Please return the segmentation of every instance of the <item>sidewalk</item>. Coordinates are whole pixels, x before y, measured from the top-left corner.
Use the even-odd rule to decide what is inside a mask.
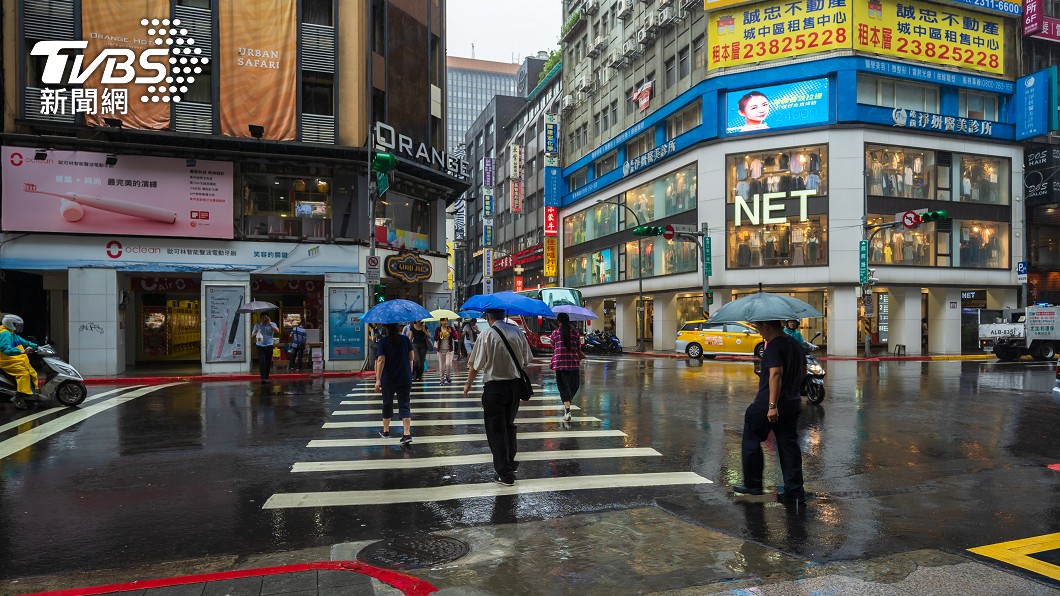
[[[967,360],[990,361],[996,360],[996,355],[984,353],[952,355],[935,354],[904,356],[897,356],[882,352],[884,353],[874,353],[869,359],[862,356],[846,357],[834,356],[818,353],[817,358],[821,361],[858,361],[873,362],[896,361],[944,361]],[[630,352],[623,352],[623,356],[658,358],[689,359],[686,354],[674,352],[665,352],[647,351],[642,353]],[[750,362],[756,360],[751,356],[717,356],[714,360],[725,361],[745,361]]]

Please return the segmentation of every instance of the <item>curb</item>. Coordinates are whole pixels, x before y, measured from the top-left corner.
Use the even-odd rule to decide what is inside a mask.
[[[253,577],[294,573],[315,570],[335,570],[352,572],[371,577],[398,589],[407,596],[424,596],[439,591],[436,587],[421,579],[394,571],[365,564],[358,561],[326,561],[255,569],[213,573],[148,580],[139,580],[118,584],[77,588],[29,594],[25,596],[86,596],[141,591],[152,589]]]
[[[942,361],[990,361],[996,358],[990,354],[973,354],[969,355],[943,355],[909,356],[875,356],[867,358],[857,357],[821,356],[817,358],[821,361],[852,361],[875,362],[909,362]],[[636,357],[683,359],[690,359],[687,355],[682,354],[644,353],[628,352],[623,354]],[[757,360],[749,356],[718,356],[713,360],[724,361],[751,362]]]
[[[259,380],[260,376],[256,374],[236,374],[234,375],[192,375],[152,376],[138,377],[134,376],[120,377],[96,377],[83,379],[86,385],[107,385],[133,382],[146,385],[167,383],[177,381],[192,382],[197,383],[212,382],[249,381]],[[270,379],[281,380],[306,380],[322,378],[344,378],[374,376],[374,371],[333,371],[321,373],[290,373],[270,375]]]

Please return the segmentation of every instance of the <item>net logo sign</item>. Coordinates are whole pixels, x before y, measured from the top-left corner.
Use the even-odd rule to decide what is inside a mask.
[[[41,79],[46,88],[42,89],[40,114],[71,114],[128,113],[129,89],[111,86],[134,84],[150,86],[138,98],[141,103],[179,102],[208,62],[186,28],[180,28],[180,19],[143,19],[139,22],[146,30],[147,38],[112,37],[93,33],[92,37],[115,43],[127,43],[150,46],[146,49],[105,48],[86,66],[83,53],[72,56],[62,52],[83,51],[88,47],[89,41],[39,41],[31,49],[31,55],[46,57]],[[96,73],[100,73],[100,83],[105,89],[66,87],[83,84]]]

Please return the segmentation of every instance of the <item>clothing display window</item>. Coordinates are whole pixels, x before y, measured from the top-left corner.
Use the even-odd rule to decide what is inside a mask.
[[[801,221],[798,216],[790,217],[786,223],[756,226],[748,225],[735,226],[735,222],[728,222],[728,269],[737,269],[771,267],[818,266],[827,265],[827,235],[828,225],[827,216],[812,216],[806,221]]]
[[[634,212],[642,225],[660,219],[697,208],[698,199],[697,188],[697,164],[694,163],[671,172],[639,186],[625,193],[625,204]],[[633,217],[627,217],[625,224],[626,228],[634,228],[637,224]]]
[[[613,204],[599,204],[564,218],[564,246],[568,247],[619,232],[619,225],[618,206]]]
[[[961,220],[954,222],[954,230],[960,230],[954,235],[954,266],[972,268],[1009,268],[1009,227],[1007,223]]]
[[[936,177],[936,154],[932,151],[919,149],[896,147],[868,146],[865,153],[867,180],[867,191],[870,196],[931,199],[936,199],[935,186],[936,180],[945,181]],[[949,188],[943,182],[939,188]]]
[[[885,229],[875,234],[869,248],[869,262],[873,265],[935,266],[936,262],[936,224],[922,224],[914,229],[899,228]],[[868,223],[871,225],[893,221],[895,216],[875,215],[869,215]]]
[[[957,194],[962,202],[966,202],[1009,205],[1009,188],[1010,162],[1006,159],[992,157],[965,155],[959,155],[959,160],[955,159],[954,163],[959,165],[959,170],[954,172],[954,177],[960,180],[954,180],[954,187],[958,190]]]
[[[727,182],[727,202],[734,203],[738,196],[749,202],[755,195],[804,190],[815,190],[817,196],[827,196],[827,145],[782,149],[749,154],[727,156],[726,172]]]

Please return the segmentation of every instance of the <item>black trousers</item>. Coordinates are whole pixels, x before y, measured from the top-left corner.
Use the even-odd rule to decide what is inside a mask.
[[[300,370],[302,367],[302,361],[305,354],[305,344],[294,347],[289,356],[290,366],[292,370]]]
[[[555,370],[558,389],[562,402],[571,402],[578,391],[580,387],[580,370]]]
[[[493,456],[494,467],[498,475],[506,480],[512,478],[514,473],[514,462],[517,451],[515,418],[519,407],[519,400],[515,396],[515,384],[521,382],[520,378],[515,380],[491,381],[485,383],[482,398],[486,436]]]
[[[271,371],[273,354],[274,349],[273,346],[256,346],[257,350],[259,367],[259,374],[262,381],[268,380],[269,375]]]
[[[424,365],[426,360],[428,348],[426,344],[413,344],[414,359],[413,370],[413,376],[414,380],[421,380],[424,372]]]
[[[773,432],[775,438],[783,476],[785,494],[792,499],[805,496],[803,482],[802,459],[797,440],[797,421],[802,405],[801,399],[793,399],[779,402],[779,420],[773,424],[767,420],[767,403],[753,403],[746,409],[742,445],[742,456],[744,485],[750,488],[763,488],[764,455],[761,445],[768,437],[769,431]]]

